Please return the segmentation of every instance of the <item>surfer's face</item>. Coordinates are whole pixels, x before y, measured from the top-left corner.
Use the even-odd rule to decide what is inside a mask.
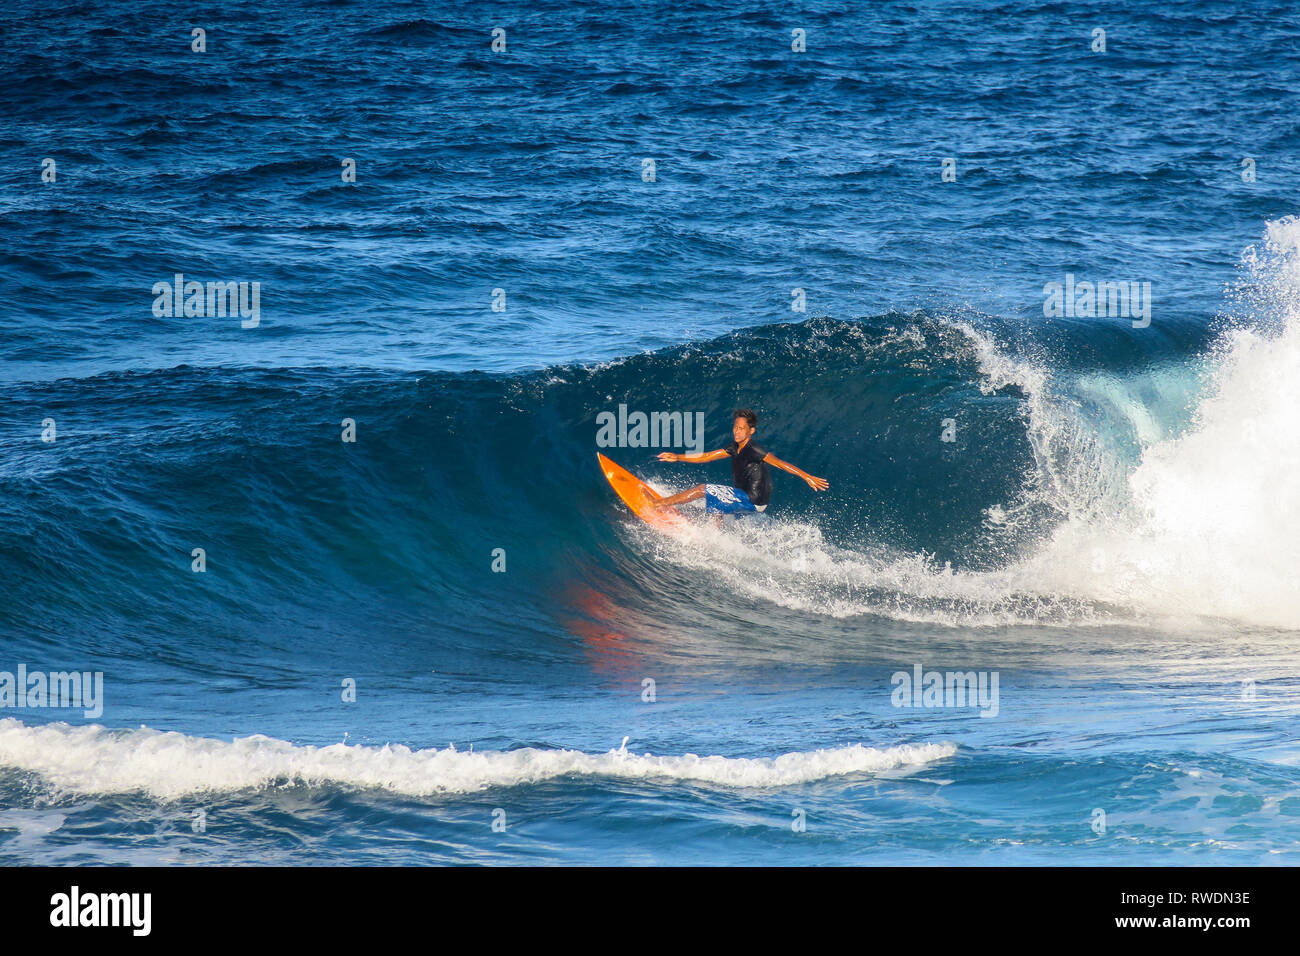
[[[733,438],[739,444],[744,442],[750,438],[754,433],[755,429],[750,427],[746,419],[737,417],[733,422]]]

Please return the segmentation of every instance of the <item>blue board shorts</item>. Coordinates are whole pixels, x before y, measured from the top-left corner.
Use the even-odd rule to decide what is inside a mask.
[[[706,513],[717,513],[729,515],[754,514],[763,512],[767,505],[757,506],[753,504],[746,492],[741,489],[719,484],[705,484],[705,503]]]

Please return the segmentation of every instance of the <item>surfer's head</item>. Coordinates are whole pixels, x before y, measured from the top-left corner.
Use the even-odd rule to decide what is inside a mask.
[[[748,440],[756,432],[757,414],[752,409],[738,409],[733,412],[733,438],[739,444]]]

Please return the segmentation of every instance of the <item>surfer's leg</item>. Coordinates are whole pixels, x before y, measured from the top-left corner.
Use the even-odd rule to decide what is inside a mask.
[[[697,499],[704,496],[705,492],[705,485],[702,484],[688,490],[660,500],[654,504],[657,507],[663,507],[676,505],[686,503]]]

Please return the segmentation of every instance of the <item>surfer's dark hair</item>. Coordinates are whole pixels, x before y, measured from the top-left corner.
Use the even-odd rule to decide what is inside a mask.
[[[738,409],[733,412],[733,421],[738,418],[743,418],[747,423],[751,429],[756,429],[757,423],[757,415],[753,410],[747,408],[743,409]]]

